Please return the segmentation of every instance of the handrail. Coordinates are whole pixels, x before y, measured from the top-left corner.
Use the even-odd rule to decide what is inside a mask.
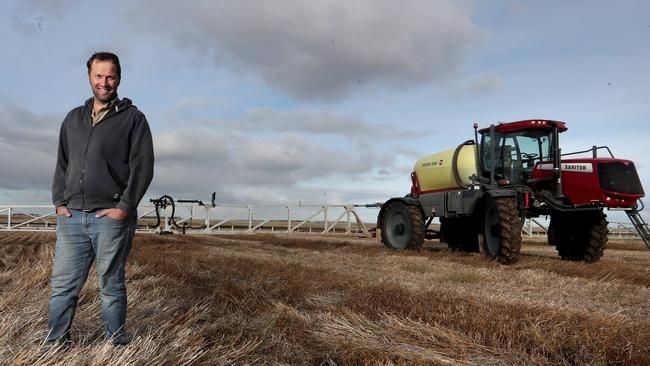
[[[581,154],[591,152],[593,158],[597,158],[597,150],[603,149],[607,150],[611,158],[615,158],[608,146],[595,146],[595,145],[591,148],[586,150],[567,153],[560,154],[562,155],[560,156],[565,156]]]

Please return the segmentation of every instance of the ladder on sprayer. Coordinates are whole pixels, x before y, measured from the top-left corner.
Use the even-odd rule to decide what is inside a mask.
[[[646,246],[650,249],[650,229],[647,223],[643,219],[639,212],[639,211],[643,210],[644,206],[641,200],[639,198],[639,202],[642,208],[638,209],[636,204],[631,210],[624,210],[630,219],[641,238],[644,242]]]

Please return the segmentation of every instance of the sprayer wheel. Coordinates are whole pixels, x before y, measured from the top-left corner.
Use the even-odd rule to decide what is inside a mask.
[[[446,242],[450,249],[459,251],[470,252],[479,252],[479,245],[477,227],[475,220],[471,217],[463,217],[445,218],[440,218],[441,224],[442,241]]]
[[[608,223],[606,219],[606,215],[600,212],[595,217],[590,226],[589,238],[584,255],[584,260],[589,263],[597,262],[602,256],[606,247],[609,232],[608,227]]]
[[[597,262],[603,255],[608,239],[608,223],[605,215],[601,210],[595,213],[591,212],[578,215],[576,214],[560,216],[560,214],[552,215],[551,222],[554,227],[555,245],[559,255],[563,260],[580,261],[591,263]]]
[[[400,201],[391,203],[387,210],[383,215],[381,237],[383,244],[389,248],[396,250],[408,249],[415,250],[420,250],[424,240],[425,231],[423,214],[419,208],[415,206],[406,204]]]
[[[521,233],[522,221],[519,216],[515,198],[511,197],[497,197],[499,198],[489,199],[484,206],[481,233],[479,242],[482,250],[488,257],[496,259],[503,264],[511,264],[517,261],[521,247]]]

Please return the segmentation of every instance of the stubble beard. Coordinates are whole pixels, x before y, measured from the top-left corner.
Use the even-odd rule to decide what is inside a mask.
[[[100,94],[94,87],[93,89],[92,89],[95,100],[104,104],[109,102],[115,98],[116,94],[117,94],[115,90],[112,91],[109,95],[105,97]]]

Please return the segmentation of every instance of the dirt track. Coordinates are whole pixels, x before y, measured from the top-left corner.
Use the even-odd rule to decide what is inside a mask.
[[[135,339],[129,347],[116,350],[100,341],[96,279],[91,277],[81,296],[74,332],[76,343],[72,349],[38,356],[38,343],[45,331],[49,272],[54,235],[50,234],[0,234],[0,249],[10,253],[0,266],[0,315],[0,358],[10,364],[115,364],[115,359],[127,364],[213,364],[218,363],[295,364],[650,364],[650,254],[640,243],[613,243],[599,263],[590,264],[559,261],[553,248],[539,243],[526,243],[519,263],[505,267],[476,254],[452,252],[437,243],[426,244],[422,252],[393,252],[372,241],[338,237],[249,235],[209,236],[138,236],[126,271],[130,293],[129,328]]]

